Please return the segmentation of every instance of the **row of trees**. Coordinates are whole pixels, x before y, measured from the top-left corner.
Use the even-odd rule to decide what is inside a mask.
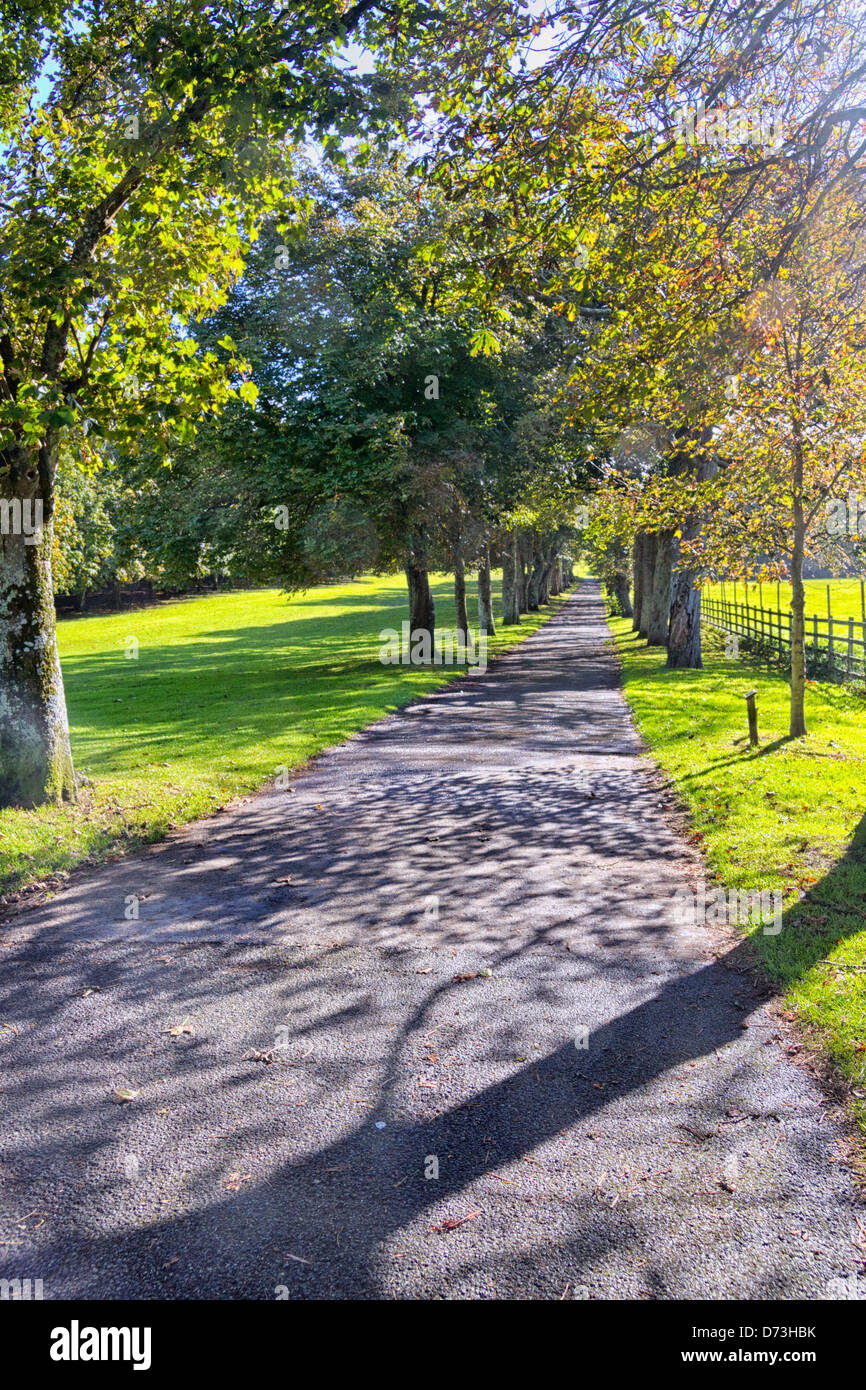
[[[349,570],[374,551],[379,564],[406,566],[414,626],[433,626],[429,568],[502,565],[506,621],[550,585],[580,490],[594,480],[592,541],[614,572],[631,550],[639,621],[666,641],[672,666],[700,663],[698,582],[709,574],[786,571],[794,581],[791,733],[803,734],[802,563],[833,489],[863,487],[863,141],[859,97],[866,66],[861,25],[837,0],[723,0],[557,5],[554,25],[518,0],[473,7],[362,1],[343,9],[310,0],[289,7],[251,0],[102,6],[86,0],[68,15],[48,0],[34,0],[27,14],[0,0],[6,82],[0,108],[6,164],[0,175],[0,481],[6,503],[40,502],[46,519],[44,537],[0,536],[0,783],[4,800],[31,802],[75,794],[50,596],[52,529],[63,448],[96,486],[115,469],[169,554],[214,558],[294,584],[310,581],[338,532]],[[767,108],[783,139],[712,142],[682,111]],[[373,70],[364,75],[347,59],[346,41],[366,46]],[[408,125],[413,163],[394,147]],[[298,151],[321,151],[320,170]]]
[[[483,59],[450,54],[453,84],[441,107],[448,152],[469,148],[468,167],[452,165],[445,175],[451,189],[487,186],[503,198],[499,245],[490,259],[487,284],[532,246],[537,256],[553,256],[562,312],[588,319],[592,342],[575,364],[569,390],[575,416],[592,434],[605,476],[595,500],[591,541],[625,609],[626,570],[632,568],[636,622],[651,642],[667,646],[669,666],[700,666],[700,585],[706,578],[783,576],[793,581],[790,735],[805,734],[804,563],[810,553],[831,551],[827,506],[866,493],[866,356],[864,322],[866,275],[866,151],[860,99],[866,64],[863,24],[855,7],[824,4],[693,4],[566,7],[558,15],[562,31],[543,62],[512,69],[480,107],[470,100],[484,71]],[[733,108],[759,131],[756,140],[706,138],[699,112],[723,116]],[[765,143],[760,113],[770,108],[775,135]],[[577,239],[582,254],[568,267]]]
[[[490,568],[504,562],[507,577],[503,618],[512,622],[561,584],[557,562],[573,531],[568,521],[587,468],[584,435],[566,427],[550,396],[564,384],[581,339],[575,328],[528,295],[511,293],[509,334],[495,355],[485,352],[462,284],[472,268],[467,229],[479,214],[478,205],[455,208],[411,177],[399,146],[377,160],[308,168],[303,179],[304,212],[288,234],[269,218],[227,303],[193,329],[200,352],[244,358],[248,398],[238,398],[168,451],[143,432],[135,449],[117,454],[106,476],[123,479],[121,539],[137,547],[142,574],[159,571],[176,581],[214,572],[294,587],[372,569],[405,569],[413,629],[433,630],[434,618],[429,578],[432,568],[454,572],[459,627],[466,629],[465,573],[478,567],[485,629],[493,630]],[[149,410],[147,387],[141,387],[140,410]]]
[[[418,8],[411,0],[360,0],[347,6],[312,0],[286,5],[269,0],[112,2],[85,0],[70,9],[50,0],[0,0],[2,56],[0,207],[0,494],[13,521],[0,533],[0,795],[5,802],[29,804],[76,795],[55,629],[51,561],[61,448],[97,437],[119,452],[138,449],[142,434],[164,450],[191,436],[202,418],[251,393],[240,361],[229,347],[201,350],[189,325],[216,310],[238,278],[264,218],[279,208],[277,231],[288,236],[297,203],[291,153],[311,142],[337,150],[342,140],[389,141],[410,107],[406,84],[396,78],[403,46],[418,54],[467,30],[467,21],[458,2]],[[44,523],[36,543],[14,519],[38,504]],[[363,73],[345,59],[348,41],[373,54],[371,70]],[[147,383],[146,409],[135,392]]]

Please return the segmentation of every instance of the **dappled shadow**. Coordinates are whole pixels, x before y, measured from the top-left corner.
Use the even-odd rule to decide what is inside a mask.
[[[22,922],[54,939],[147,935],[150,940],[238,934],[285,942],[334,939],[362,944],[412,944],[420,924],[429,940],[444,943],[500,941],[504,920],[515,935],[541,943],[580,933],[586,922],[612,946],[648,933],[661,911],[648,887],[662,864],[683,865],[682,844],[662,814],[662,795],[647,772],[636,778],[641,749],[622,698],[610,699],[617,680],[614,659],[587,636],[577,601],[548,624],[543,645],[533,640],[510,651],[483,675],[473,673],[406,707],[320,757],[302,776],[221,818],[181,832],[169,841],[72,887],[43,910],[30,911]],[[309,697],[327,700],[327,692],[317,683]],[[129,921],[131,897],[138,915]]]
[[[568,1283],[586,1285],[597,1297],[816,1297],[828,1278],[853,1270],[853,1198],[813,1083],[787,1060],[743,942],[725,949],[706,927],[681,921],[673,898],[701,869],[678,839],[618,692],[593,585],[544,630],[481,677],[441,691],[322,757],[295,783],[102,873],[13,923],[0,956],[3,1144],[0,1154],[0,1275],[45,1278],[47,1297],[274,1298],[278,1286],[290,1297],[559,1297]],[[847,857],[821,887],[863,893],[865,831],[862,824]],[[801,932],[803,970],[827,947],[803,920],[809,903],[792,910],[782,930]],[[786,1231],[807,1222],[819,1238],[792,1250]],[[130,1104],[112,1100],[115,1085],[140,1092]],[[124,919],[127,896],[138,898],[139,920]]]
[[[494,1240],[504,1279],[551,1297],[563,1286],[562,1241],[569,1241],[567,1276],[579,1282],[632,1252],[656,1267],[655,1297],[687,1296],[673,1276],[682,1254],[659,1227],[665,1212],[709,1225],[716,1241],[764,1243],[804,1199],[830,1245],[854,1207],[839,1172],[827,1175],[832,1136],[820,1127],[820,1107],[795,1069],[793,1088],[759,1075],[772,1025],[762,1025],[744,946],[683,975],[671,971],[631,1007],[602,1021],[603,1000],[575,987],[575,965],[536,957],[519,1016],[511,1021],[485,978],[455,985],[434,952],[427,954],[439,979],[429,985],[398,952],[386,957],[394,985],[383,999],[381,980],[358,981],[358,953],[323,949],[276,964],[273,954],[222,947],[220,973],[193,969],[184,948],[179,960],[159,962],[125,945],[111,979],[91,959],[87,973],[54,971],[54,981],[68,993],[60,1014],[30,1010],[35,1036],[6,1045],[8,1105],[27,1121],[3,1154],[5,1190],[21,1214],[26,1253],[8,1248],[0,1266],[5,1278],[40,1270],[54,1296],[272,1298],[280,1285],[293,1297],[387,1297],[388,1279],[379,1256],[401,1250],[420,1263],[410,1278],[410,1296],[441,1295],[454,1255],[485,1268],[487,1242]],[[776,1150],[772,1171],[734,1203],[718,1183],[734,1137],[748,1129],[752,1147]],[[160,1000],[149,1039],[125,1023],[70,1031],[68,1015],[98,1008],[110,993],[120,994],[131,1019],[154,992]],[[477,1073],[467,1077],[455,1100],[439,1094],[432,1040],[449,1062],[483,1040]],[[517,1065],[514,1051],[541,996],[560,1043]],[[761,1272],[770,1296],[795,1296],[805,1275],[775,1248]],[[531,1270],[515,1274],[523,1253],[514,1228],[540,1204],[551,1233],[533,1250]],[[142,1070],[156,1077],[129,1108],[111,1104],[105,1080],[143,1082]],[[273,1046],[275,1029],[292,1018],[290,1046],[269,1065],[251,1059],[251,1049]],[[471,1239],[428,1229],[480,1211]],[[513,990],[522,952],[496,962],[493,979]],[[625,1154],[633,1178],[599,1172],[611,1148]],[[164,1031],[185,1016],[194,1019],[195,1036],[175,1044]],[[733,1265],[715,1296],[748,1296]],[[369,1051],[388,1017],[399,1017],[379,1059]],[[683,1078],[699,1082],[668,1112],[665,1087],[683,1090]],[[433,1077],[427,1113],[418,1113],[418,1077]],[[445,1269],[424,1270],[424,1246],[451,1241],[434,1254]],[[591,1027],[587,1050],[575,1047],[575,1017]],[[444,1007],[459,998],[462,1017],[443,1030]],[[22,1000],[4,999],[4,1014],[19,1018]],[[438,1158],[438,1179],[424,1177],[430,1156]],[[543,1166],[517,1172],[514,1165],[531,1157]],[[569,1171],[560,1171],[563,1152],[574,1154]],[[643,1200],[629,1204],[634,1179]],[[66,1202],[54,1210],[58,1184]]]
[[[194,762],[205,754],[233,760],[249,755],[250,773],[261,776],[260,744],[284,744],[284,762],[296,763],[298,744],[311,750],[333,742],[411,698],[416,688],[430,683],[431,672],[379,663],[379,631],[398,627],[409,611],[398,579],[393,588],[343,597],[342,589],[330,605],[322,592],[286,606],[285,621],[208,629],[204,615],[189,612],[190,631],[171,641],[149,629],[140,632],[136,659],[127,659],[119,638],[116,650],[64,655],[63,666],[77,761],[91,775],[148,767],[165,759]],[[453,599],[447,582],[435,585],[437,609],[444,624],[453,623]],[[298,615],[307,605],[318,610],[313,616]],[[136,637],[135,623],[130,619],[128,634]]]

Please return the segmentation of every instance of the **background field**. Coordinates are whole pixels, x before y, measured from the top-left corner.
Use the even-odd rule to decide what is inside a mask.
[[[807,616],[827,617],[827,586],[829,581],[832,616],[846,619],[853,616],[859,623],[861,619],[861,588],[859,579],[830,580],[805,580]],[[761,585],[753,584],[745,585],[740,581],[736,587],[736,597],[738,604],[746,603],[759,607],[763,598],[763,607],[775,610],[777,606],[777,586],[775,582]],[[778,586],[781,600],[781,613],[786,614],[790,608],[791,584],[783,583]],[[722,599],[722,585],[714,584],[705,587],[704,592],[709,598]],[[734,588],[732,583],[725,583],[725,598],[730,602],[734,600]]]
[[[318,588],[290,599],[276,589],[241,591],[164,603],[127,613],[69,619],[58,625],[76,769],[91,779],[75,807],[0,810],[0,891],[6,894],[25,883],[62,872],[83,860],[94,861],[133,843],[155,839],[183,821],[208,814],[233,797],[263,785],[280,766],[293,767],[420,694],[456,676],[456,669],[385,666],[378,661],[379,633],[409,618],[403,575],[368,576],[351,583]],[[488,658],[525,638],[563,602],[555,599],[543,613],[524,616],[519,627],[504,628],[488,643]],[[435,575],[433,584],[438,627],[454,628],[453,579]],[[470,621],[477,613],[475,585],[468,584]],[[125,656],[129,638],[138,641],[137,660]]]

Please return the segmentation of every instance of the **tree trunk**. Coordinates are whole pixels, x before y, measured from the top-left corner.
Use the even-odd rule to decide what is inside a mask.
[[[456,613],[456,630],[463,633],[464,640],[468,640],[469,622],[466,604],[466,592],[465,567],[462,555],[458,550],[454,556],[455,603]]]
[[[553,561],[543,560],[539,583],[539,606],[545,606],[549,605],[550,595],[550,584],[553,566]]]
[[[531,568],[529,578],[527,597],[527,606],[529,611],[538,611],[540,604],[541,581],[544,565],[543,556],[537,552],[533,551]]]
[[[674,669],[702,669],[701,628],[701,592],[691,569],[674,569],[671,585],[671,602],[668,635],[668,648],[667,667]],[[675,564],[678,553],[678,546],[674,552]]]
[[[806,651],[805,636],[805,592],[803,578],[806,532],[803,499],[803,473],[802,446],[798,437],[795,442],[793,493],[794,534],[791,563],[792,596],[791,601],[791,681],[789,733],[791,737],[804,737],[807,733],[805,714]]]
[[[512,533],[505,538],[502,554],[502,617],[503,625],[513,625],[520,623],[520,614],[519,577],[517,561],[517,537]]]
[[[650,646],[666,646],[668,639],[671,598],[672,532],[660,532],[656,538],[652,589],[649,604],[649,615],[647,627],[647,641]]]
[[[641,548],[641,591],[642,595],[639,632],[641,636],[648,638],[652,603],[657,536],[652,533],[645,533],[643,540],[643,544]]]
[[[409,595],[410,619],[410,636],[413,640],[416,632],[429,632],[430,647],[432,652],[435,626],[435,611],[433,597],[430,589],[427,562],[426,540],[423,531],[419,530],[414,533],[406,567],[406,573]]]
[[[75,784],[62,677],[57,646],[51,566],[52,524],[49,514],[41,529],[41,535],[0,534],[0,806],[29,806],[75,799]]]
[[[517,531],[517,561],[519,585],[518,589],[520,614],[529,611],[529,591],[531,560],[531,546],[529,540],[522,531]]]
[[[563,570],[561,557],[557,556],[553,568],[550,585],[550,594],[555,597],[561,595],[563,588]]]
[[[674,669],[702,669],[701,598],[701,576],[694,568],[680,566],[683,542],[696,540],[701,527],[700,518],[690,516],[681,525],[682,539],[674,538],[671,551],[672,565],[671,600],[668,630],[668,650],[667,667]],[[716,457],[701,454],[697,456],[690,450],[672,460],[672,472],[692,472],[699,482],[707,481],[716,475],[719,466]],[[705,430],[695,437],[699,444],[709,443],[710,433]]]
[[[641,623],[643,596],[643,550],[645,538],[644,533],[638,532],[635,537],[633,551],[633,589],[634,593],[633,612],[633,631],[639,632]]]
[[[495,625],[492,600],[489,556],[489,552],[486,548],[478,567],[478,604],[479,632],[495,635]]]
[[[632,604],[630,599],[628,574],[624,571],[617,571],[613,574],[611,585],[613,595],[621,616],[627,618],[632,617]]]

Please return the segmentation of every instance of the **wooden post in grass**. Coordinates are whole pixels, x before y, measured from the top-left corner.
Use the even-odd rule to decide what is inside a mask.
[[[749,742],[751,747],[758,747],[758,732],[756,702],[756,689],[746,693],[744,698],[746,698],[749,729]]]
[[[834,645],[833,622],[831,603],[831,598],[830,585],[828,582],[827,587],[828,640],[828,647],[829,677],[831,681],[834,676]]]

